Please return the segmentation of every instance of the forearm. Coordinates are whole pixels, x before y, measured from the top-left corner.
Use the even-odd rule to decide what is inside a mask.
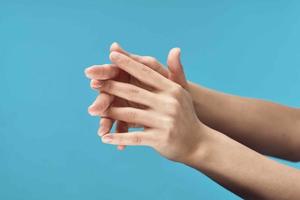
[[[271,160],[224,135],[212,129],[208,128],[207,137],[209,139],[204,140],[195,153],[189,158],[185,164],[197,169],[231,191],[244,198],[251,199],[287,199],[291,200],[300,198],[300,173],[298,170],[288,167]]]
[[[189,82],[189,90],[193,98],[195,108],[198,118],[207,125],[223,133],[245,145],[262,153],[295,161],[300,159],[300,114],[299,110],[280,105],[273,103],[255,99],[239,97],[218,92],[205,88]]]

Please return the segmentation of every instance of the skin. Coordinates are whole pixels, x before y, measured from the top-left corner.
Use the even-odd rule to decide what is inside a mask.
[[[135,60],[142,63],[161,74],[165,77],[179,84],[184,88],[189,91],[193,99],[196,114],[201,121],[208,126],[225,134],[235,140],[263,154],[280,158],[292,161],[300,161],[300,136],[300,109],[292,108],[263,100],[241,97],[220,92],[209,89],[186,80],[180,60],[180,49],[176,48],[170,51],[167,62],[169,68],[166,68],[153,57],[131,54],[122,49],[117,43],[113,43],[110,50],[121,52]],[[98,76],[94,75],[89,75],[95,78],[91,82],[96,82],[99,80],[116,79],[110,68],[94,66],[96,72],[98,72]],[[112,128],[110,124],[102,123],[106,134]],[[109,102],[101,101],[95,101],[103,107],[108,107]],[[114,67],[115,71],[126,73],[118,67]],[[231,109],[229,113],[223,111]],[[129,124],[124,123],[128,129]],[[103,76],[100,74],[107,74],[107,76]],[[97,90],[97,87],[91,87]]]
[[[261,121],[264,117],[270,117],[274,114],[282,114],[290,119],[281,122],[281,126],[290,125],[298,119],[297,110],[262,101],[255,101],[233,96],[228,97],[192,84],[182,86],[180,81],[185,80],[183,71],[179,59],[168,61],[172,63],[173,71],[177,72],[177,81],[170,80],[171,75],[167,77],[127,55],[113,51],[110,55],[111,61],[120,69],[134,77],[149,88],[111,79],[97,79],[97,87],[101,92],[100,96],[104,93],[142,106],[133,107],[129,106],[121,107],[110,104],[106,109],[98,110],[96,106],[100,98],[96,100],[89,110],[107,119],[115,119],[130,124],[137,124],[144,127],[144,131],[127,133],[129,132],[102,135],[102,142],[117,145],[144,145],[152,147],[165,157],[171,160],[183,163],[197,169],[228,189],[244,198],[253,199],[299,199],[300,194],[300,171],[280,164],[268,158],[207,125],[223,128],[227,127],[221,123],[229,122],[229,130],[244,132],[249,129],[262,131],[264,126]],[[272,149],[269,145],[265,145],[261,142],[262,149],[269,150],[270,154],[278,152]],[[224,118],[223,111],[229,108],[233,111],[227,114],[234,122]],[[204,109],[211,110],[213,114],[208,114],[204,117],[198,114]],[[253,116],[246,116],[244,121],[234,121],[240,118],[241,114],[249,114]],[[196,98],[207,100],[211,102],[205,104]],[[238,122],[247,124],[243,126],[233,126]],[[270,130],[268,141],[272,140],[273,135]],[[178,50],[172,50],[177,52],[173,58],[179,58]],[[89,77],[92,70],[89,69],[85,71]],[[278,140],[276,144],[289,146]],[[243,111],[245,105],[250,106],[249,110]],[[216,116],[216,122],[208,120]],[[291,133],[289,137],[293,138],[296,134]],[[286,127],[280,130],[293,130]],[[263,137],[256,134],[257,140]],[[297,158],[297,151],[292,158]],[[256,119],[252,119],[261,115],[264,116]],[[259,112],[259,108],[267,110]],[[202,108],[206,105],[212,108]],[[265,126],[271,128],[268,122]],[[239,104],[235,109],[234,103]],[[252,126],[247,125],[251,120]],[[279,119],[273,116],[272,120]],[[216,105],[221,106],[215,110]],[[245,101],[243,105],[240,101]],[[202,118],[207,120],[198,120]],[[281,155],[289,155],[282,153]],[[293,150],[298,148],[291,148]]]
[[[141,63],[142,63],[159,73],[165,77],[181,85],[182,87],[187,88],[188,84],[184,76],[184,73],[179,59],[180,55],[180,49],[176,48],[170,50],[168,58],[169,69],[165,69],[163,65],[154,58],[149,56],[141,56],[129,53],[122,49],[117,43],[113,43],[110,48],[111,51],[117,51],[122,53]],[[141,82],[123,70],[122,70],[113,64],[106,64],[102,65],[95,65],[85,70],[86,75],[91,79],[92,79],[90,85],[93,89],[98,90],[98,80],[106,80],[111,79],[132,84],[146,89],[152,89],[146,85]],[[99,115],[107,109],[110,105],[125,106],[137,107],[142,106],[137,104],[108,94],[103,91],[97,98],[95,102],[89,107],[89,113],[94,116]],[[109,132],[110,131],[115,120],[105,117],[101,117],[100,122],[100,127],[98,131],[98,135],[101,136]],[[136,124],[130,124],[122,121],[116,120],[116,132],[126,132],[128,129],[128,127],[140,127]],[[118,145],[118,150],[122,150],[126,147],[123,145]]]
[[[263,154],[280,158],[292,161],[300,161],[300,113],[299,109],[293,108],[262,100],[242,97],[226,94],[205,88],[196,84],[190,83],[189,86],[194,102],[197,115],[200,120],[207,125],[241,143]]]

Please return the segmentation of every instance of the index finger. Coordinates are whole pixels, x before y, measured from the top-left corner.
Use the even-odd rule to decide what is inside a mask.
[[[122,53],[127,56],[149,67],[155,71],[161,74],[165,77],[168,78],[169,75],[167,69],[165,69],[163,65],[158,61],[154,58],[150,56],[142,56],[135,54],[130,53],[124,50],[118,43],[114,42],[111,46],[110,49],[111,53],[112,51],[116,51]]]
[[[166,78],[157,72],[148,67],[143,64],[138,62],[127,56],[121,53],[114,51],[110,53],[110,60],[120,68],[128,73],[140,81],[144,83],[157,89],[164,90],[170,87],[170,81]]]
[[[85,73],[88,78],[93,79],[100,80],[104,80],[116,78],[119,74],[120,73],[120,69],[115,65],[111,64],[106,64],[102,65],[94,65],[85,69]]]

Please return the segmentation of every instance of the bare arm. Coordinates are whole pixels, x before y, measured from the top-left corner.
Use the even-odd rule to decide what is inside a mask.
[[[184,88],[189,90],[192,96],[196,113],[199,119],[207,125],[221,132],[247,146],[261,153],[294,161],[300,161],[300,110],[260,100],[240,97],[211,90],[195,84],[186,81],[180,59],[180,53],[171,50],[168,59],[168,69],[166,68],[154,58],[147,56],[132,55],[121,48],[118,44],[114,43],[111,47],[112,50],[121,52],[135,60],[144,64],[156,71],[165,77],[179,84]],[[119,68],[105,65],[94,69],[91,78],[100,80],[113,79],[118,80],[122,78],[117,76],[120,72]],[[101,119],[102,129],[102,134],[109,132],[112,126],[112,121],[106,118]],[[103,93],[98,107],[105,108],[111,104],[111,99],[108,94]],[[117,129],[121,127],[117,122]],[[127,128],[120,128],[120,130],[127,130]]]
[[[209,135],[207,139],[191,158],[185,163],[190,166],[199,170],[220,184],[234,193],[246,199],[266,199],[289,200],[300,199],[300,171],[296,169],[278,163],[254,151],[224,135],[214,130],[210,129],[208,131]]]
[[[99,112],[100,115],[113,119],[141,125],[146,128],[142,131],[127,133],[129,132],[110,134],[105,134],[101,136],[104,143],[116,145],[144,145],[152,147],[163,156],[171,160],[183,163],[197,169],[228,189],[240,196],[249,199],[262,199],[295,200],[300,198],[300,172],[290,167],[275,162],[219,132],[203,124],[198,118],[194,110],[193,100],[190,93],[177,84],[162,76],[148,67],[131,59],[127,56],[113,51],[110,55],[112,62],[144,83],[156,89],[154,90],[149,90],[127,83],[111,80],[100,81],[99,90],[124,99],[146,106],[147,107],[134,108],[129,106],[125,107],[117,107],[113,105],[103,112],[97,109],[96,103],[92,104],[93,110]],[[86,70],[87,74],[92,70]],[[100,100],[97,97],[96,102]]]
[[[261,100],[241,97],[222,93],[205,88],[189,82],[189,90],[193,98],[196,112],[198,117],[202,122],[234,139],[243,144],[255,150],[264,154],[278,157],[293,161],[300,161],[300,111],[297,109],[284,106],[274,103]]]

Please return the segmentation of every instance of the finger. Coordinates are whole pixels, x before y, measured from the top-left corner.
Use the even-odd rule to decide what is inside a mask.
[[[139,62],[149,67],[160,74],[167,78],[168,78],[168,73],[167,69],[165,69],[163,65],[153,57],[149,56],[145,56],[131,55],[130,57]]]
[[[150,56],[142,56],[130,53],[124,50],[118,43],[114,42],[111,46],[110,49],[111,53],[112,51],[116,51],[122,53],[139,62],[149,67],[155,71],[159,73],[165,77],[167,78],[168,76],[168,70],[164,68],[164,66],[158,61],[154,58]]]
[[[128,132],[128,127],[126,122],[121,121],[117,121],[116,127],[116,131],[117,133]],[[118,150],[124,150],[126,146],[124,145],[118,145]]]
[[[140,124],[144,126],[151,127],[157,127],[155,128],[161,127],[161,122],[160,117],[156,115],[157,114],[150,110],[145,110],[129,107],[112,107],[112,106],[107,109],[103,115],[103,116],[111,118],[117,120],[124,121],[128,123]]]
[[[143,128],[143,126],[138,124],[128,123],[127,126],[128,124],[128,128]]]
[[[100,115],[110,106],[114,99],[114,96],[111,95],[104,92],[102,92],[102,93],[98,95],[96,99],[90,107],[89,105],[88,111],[90,115],[95,116]]]
[[[151,107],[155,107],[157,100],[157,96],[147,90],[141,88],[131,84],[127,83],[120,82],[112,80],[107,80],[105,81],[101,81],[99,89],[102,92],[104,92],[121,98],[126,100]]]
[[[159,89],[164,90],[170,87],[170,81],[161,75],[159,73],[144,65],[123,54],[114,51],[110,53],[110,57],[111,61],[123,70],[125,71],[140,81],[144,83],[157,89]]]
[[[187,88],[188,85],[181,62],[180,57],[181,52],[180,48],[174,48],[170,50],[167,61],[168,66],[169,70],[169,79],[177,83],[183,87],[183,88]]]
[[[103,65],[94,65],[85,69],[85,73],[88,78],[92,79],[103,80],[112,79],[118,76],[120,71],[120,70],[116,65],[112,64],[105,64]]]
[[[100,122],[100,129],[99,127],[98,134],[99,136],[103,136],[105,134],[109,133],[113,125],[114,120],[109,118],[101,117]]]
[[[102,138],[102,142],[104,143],[118,145],[136,145],[134,146],[140,145],[153,146],[155,140],[155,136],[149,132],[145,132],[144,131],[140,132],[132,132],[109,134],[104,135]]]
[[[90,87],[93,89],[98,90],[101,85],[101,81],[94,79],[93,78],[90,82]]]

